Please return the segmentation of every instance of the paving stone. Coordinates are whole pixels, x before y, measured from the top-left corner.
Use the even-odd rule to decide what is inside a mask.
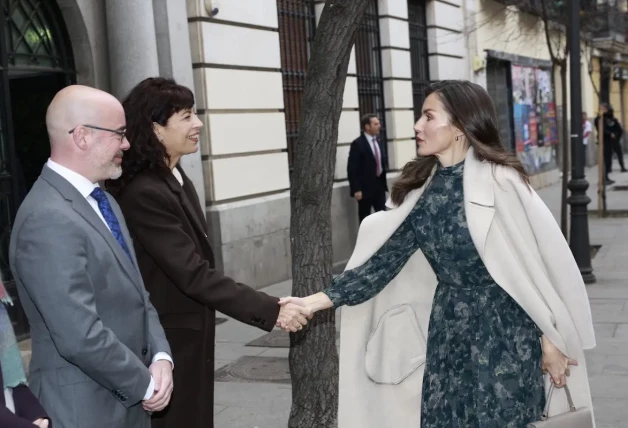
[[[601,398],[624,399],[625,403],[628,398],[628,376],[620,376],[609,374],[594,374],[589,376],[592,395],[596,398]]]
[[[242,344],[238,343],[217,343],[215,350],[215,360],[224,360],[232,362],[236,360],[243,355],[254,356],[259,355],[269,348],[252,347],[248,347]]]
[[[618,325],[617,323],[604,323],[594,322],[594,328],[596,337],[598,340],[604,338],[613,338]]]
[[[289,415],[284,411],[277,413],[272,413],[267,411],[262,413],[258,412],[254,409],[245,407],[229,407],[214,417],[214,423],[216,428],[274,428],[287,427]]]
[[[626,400],[621,398],[600,398],[594,397],[593,400],[594,414],[597,428],[628,428],[628,407],[626,404]]]
[[[272,383],[291,384],[291,380],[288,358],[273,357],[243,356],[234,362],[215,371],[214,378],[215,382],[261,383]]]
[[[588,375],[590,376],[594,374],[600,374],[603,372],[607,357],[606,355],[600,354],[587,354],[585,357],[587,368]]]
[[[605,374],[610,374],[627,375],[626,380],[625,387],[628,388],[628,358],[625,356],[618,356],[612,355],[607,357],[604,365],[603,372]]]
[[[220,406],[231,407],[252,407],[258,409],[259,414],[270,412],[274,413],[283,411],[289,413],[291,398],[291,386],[283,384],[243,383],[229,383],[215,382],[215,404]]]
[[[628,323],[624,323],[622,324],[618,324],[617,328],[614,335],[614,338],[628,341]]]

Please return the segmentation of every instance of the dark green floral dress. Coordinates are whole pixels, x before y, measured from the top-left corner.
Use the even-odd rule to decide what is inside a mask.
[[[540,342],[541,332],[525,312],[491,277],[480,258],[469,233],[464,209],[463,178],[464,162],[448,168],[440,168],[419,201],[399,228],[386,243],[365,265],[339,275],[325,292],[336,306],[360,304],[378,294],[399,272],[414,252],[420,248],[430,264],[438,279],[429,325],[426,362],[422,396],[422,428],[524,428],[526,424],[540,419],[545,402],[541,365],[542,353]]]

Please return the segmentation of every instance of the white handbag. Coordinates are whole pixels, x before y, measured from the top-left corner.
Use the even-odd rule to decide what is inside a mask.
[[[569,411],[552,417],[548,417],[551,398],[554,392],[554,384],[552,381],[549,391],[545,408],[540,421],[534,422],[527,425],[527,428],[593,428],[593,424],[592,415],[590,409],[583,407],[576,409],[567,385],[563,388],[565,392],[569,406]]]

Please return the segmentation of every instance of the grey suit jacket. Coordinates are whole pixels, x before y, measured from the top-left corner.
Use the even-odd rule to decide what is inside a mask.
[[[133,264],[107,227],[86,200],[73,185],[46,166],[19,209],[12,232],[10,247],[10,263],[21,301],[30,323],[33,350],[30,371],[30,387],[50,416],[55,428],[123,428],[150,427],[150,418],[140,404],[150,383],[148,368],[155,353],[171,351],[155,310],[151,304],[138,269],[132,242],[119,207],[113,198],[109,198],[133,258]]]

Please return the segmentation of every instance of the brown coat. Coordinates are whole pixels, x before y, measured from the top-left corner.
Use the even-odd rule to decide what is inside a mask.
[[[152,302],[158,313],[172,350],[174,363],[174,391],[169,408],[153,417],[153,428],[213,428],[213,405],[215,326],[215,311],[219,311],[247,324],[269,331],[273,329],[279,312],[278,299],[238,283],[215,270],[215,259],[206,235],[207,225],[194,187],[180,168],[184,181],[183,187],[172,174],[160,175],[154,172],[145,172],[137,175],[117,197],[132,236],[140,270]]]

